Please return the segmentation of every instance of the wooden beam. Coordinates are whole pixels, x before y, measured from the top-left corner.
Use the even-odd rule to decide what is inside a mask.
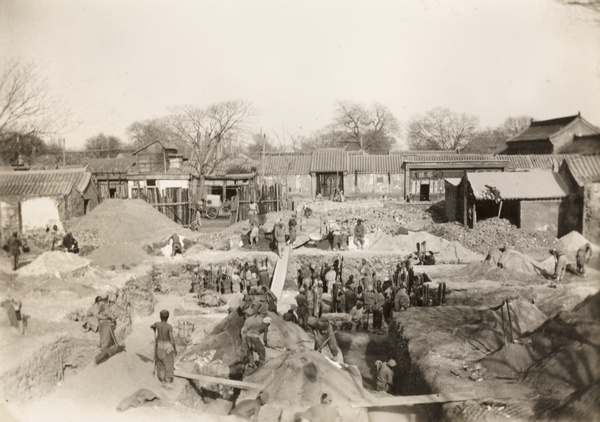
[[[372,403],[352,403],[350,407],[357,408],[388,407],[395,406],[411,406],[415,405],[439,403],[462,401],[481,399],[474,390],[469,392],[462,392],[442,394],[417,395],[413,396],[399,396],[384,398],[375,398]]]
[[[226,386],[249,390],[256,389],[260,389],[261,385],[247,382],[228,379],[197,374],[188,373],[176,370],[175,369],[174,374],[177,377],[200,381],[208,383],[216,384],[220,384]]]

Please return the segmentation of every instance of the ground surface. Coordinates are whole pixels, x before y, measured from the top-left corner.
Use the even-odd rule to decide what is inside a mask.
[[[176,379],[174,390],[164,390],[152,373],[152,331],[148,328],[162,308],[173,310],[172,325],[184,320],[195,323],[193,342],[199,343],[226,314],[227,305],[199,310],[188,294],[193,267],[266,259],[272,267],[277,259],[273,253],[238,249],[240,237],[249,227],[244,221],[227,228],[227,217],[206,221],[198,233],[181,232],[197,242],[184,257],[173,260],[160,254],[175,226],[155,212],[139,213],[144,203],[124,204],[109,200],[99,218],[72,223],[84,241],[90,265],[78,268],[70,257],[51,260],[54,267],[42,265],[43,251],[34,245],[30,253],[22,255],[20,269],[13,273],[8,256],[0,255],[0,288],[1,296],[22,299],[24,315],[29,316],[26,336],[7,328],[6,321],[0,321],[0,374],[9,374],[17,385],[1,383],[2,391],[16,390],[17,394],[7,394],[2,403],[22,421],[121,421],[188,420],[201,414],[202,420],[221,420],[225,417],[206,413],[206,406],[190,398],[186,380]],[[482,312],[508,299],[523,325],[533,330],[542,322],[570,310],[600,289],[600,269],[595,257],[586,279],[570,274],[553,288],[547,276],[482,267],[479,261],[492,248],[515,239],[516,248],[526,251],[539,266],[547,257],[548,245],[564,247],[572,263],[578,238],[572,236],[566,245],[543,234],[524,232],[500,222],[491,222],[472,232],[440,222],[439,206],[405,206],[392,202],[362,201],[354,203],[336,204],[325,202],[312,204],[314,216],[302,222],[302,234],[319,233],[322,223],[332,217],[353,223],[358,216],[367,219],[373,244],[380,247],[361,251],[334,252],[305,247],[292,251],[291,266],[304,262],[326,263],[343,256],[347,271],[354,271],[365,256],[383,278],[401,257],[412,251],[406,238],[390,237],[401,227],[440,235],[447,244],[464,246],[472,259],[427,267],[416,266],[415,271],[447,283],[446,305],[434,308],[413,308],[400,316],[387,334],[341,332],[336,336],[348,364],[355,365],[361,373],[363,386],[368,390],[375,389],[375,361],[395,357],[400,363],[394,393],[407,394],[476,390],[489,399],[486,404],[476,403],[446,407],[453,420],[493,420],[492,416],[531,420],[548,410],[537,398],[546,393],[540,384],[547,383],[544,373],[532,373],[529,379],[499,376],[490,369],[477,381],[470,378],[472,367],[488,355],[500,358],[489,349],[503,340],[499,315],[481,320]],[[97,367],[91,362],[97,350],[97,334],[83,333],[73,316],[87,309],[100,292],[120,292],[132,278],[160,288],[154,294],[157,302],[149,312],[132,312],[131,326],[125,321],[119,336],[125,338],[126,350]],[[120,401],[141,388],[148,388],[163,398],[162,404],[116,412]],[[292,276],[279,304],[280,311],[287,311],[297,292]],[[137,211],[104,233],[101,228],[115,221],[115,214],[131,207]],[[285,211],[268,215],[268,225],[292,214]],[[596,332],[581,322],[575,322],[582,336]],[[555,388],[552,394],[555,401],[571,390]],[[496,323],[495,329],[486,331],[484,321]],[[473,336],[487,347],[473,346]],[[503,358],[519,354],[512,347]],[[32,274],[31,268],[47,270]],[[61,352],[69,361],[60,362]],[[57,352],[57,343],[65,350]],[[51,355],[52,363],[43,359]],[[570,316],[569,322],[581,317]]]

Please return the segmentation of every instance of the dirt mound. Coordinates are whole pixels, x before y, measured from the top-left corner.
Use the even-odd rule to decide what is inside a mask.
[[[576,231],[572,231],[559,239],[559,246],[562,250],[566,252],[571,251],[576,251],[587,243],[590,242],[582,235]]]
[[[103,245],[93,251],[88,257],[99,266],[104,268],[119,269],[124,269],[134,267],[150,257],[144,251],[142,247],[137,244],[129,243],[113,243],[109,244]]]
[[[416,243],[426,242],[427,250],[435,253],[436,263],[461,263],[477,261],[481,261],[483,256],[467,249],[457,242],[452,242],[426,232],[409,232],[408,235],[393,236],[388,234],[382,234],[377,240],[373,241],[369,249],[376,250],[400,250],[407,254],[416,251]]]
[[[564,409],[574,403],[587,403],[591,391],[595,391],[600,380],[600,349],[598,341],[600,337],[600,292],[584,300],[570,312],[562,312],[545,322],[531,333],[520,339],[520,344],[512,345],[506,350],[500,350],[484,359],[483,364],[490,372],[490,376],[524,377],[528,384],[537,389],[544,398],[544,409],[560,408]],[[580,406],[579,411],[584,409]]]
[[[512,330],[513,338],[516,339],[540,326],[546,318],[544,314],[534,305],[523,299],[515,299],[510,302],[510,312],[511,320],[509,321],[505,304],[499,309],[493,308],[479,309],[477,312],[477,317],[472,321],[455,329],[454,334],[468,342],[475,348],[484,352],[493,352],[505,345],[505,338],[510,340],[511,326]]]
[[[33,275],[56,274],[61,277],[79,271],[83,274],[91,262],[87,259],[83,258],[76,254],[54,251],[49,251],[43,253],[26,266],[18,270],[19,275]]]
[[[307,351],[299,353],[289,352],[267,362],[264,367],[243,380],[263,385],[263,390],[269,394],[268,413],[277,415],[283,413],[280,420],[293,420],[293,414],[299,410],[303,410],[319,402],[322,394],[326,393],[332,400],[332,405],[337,407],[344,421],[361,420],[368,420],[365,409],[350,409],[350,403],[369,402],[373,400],[373,396],[362,387],[362,382],[356,378],[347,370],[336,366],[326,359],[322,354],[315,351]]]
[[[150,243],[165,240],[174,232],[187,236],[192,233],[170,219],[142,200],[134,200],[106,199],[89,213],[73,222],[70,228],[76,238],[78,232],[90,232],[95,233],[99,245],[110,243],[126,242],[143,243]]]
[[[189,348],[180,358],[176,366],[183,371],[214,376],[226,377],[238,375],[241,368],[236,366],[245,356],[240,334],[245,320],[235,310],[215,327],[211,333],[206,336],[202,343]],[[272,320],[268,335],[269,348],[267,348],[267,359],[275,353],[277,349],[304,350],[313,346],[314,340],[296,324],[284,321],[282,317],[273,313],[268,313]]]
[[[497,249],[505,245],[521,252],[526,252],[534,248],[542,247],[549,248],[557,246],[557,239],[549,233],[542,231],[531,231],[518,228],[505,219],[492,218],[478,222],[474,229],[465,229],[461,223],[453,222],[434,225],[427,229],[431,233],[451,241],[457,241],[470,250],[484,254],[493,249]]]

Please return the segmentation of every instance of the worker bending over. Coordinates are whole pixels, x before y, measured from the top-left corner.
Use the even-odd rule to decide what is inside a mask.
[[[377,374],[377,391],[381,391],[389,393],[393,384],[394,374],[393,369],[396,365],[395,360],[391,359],[386,363],[376,360]]]

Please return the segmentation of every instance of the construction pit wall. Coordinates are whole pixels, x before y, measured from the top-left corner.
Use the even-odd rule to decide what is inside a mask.
[[[99,352],[98,343],[98,334],[83,333],[80,329],[72,333],[66,333],[62,329],[61,332],[48,332],[37,338],[31,333],[22,340],[31,344],[23,347],[25,353],[15,356],[14,365],[7,366],[5,372],[0,374],[0,395],[6,403],[25,404],[31,400],[39,398],[49,393],[67,377],[73,376],[92,362]],[[122,345],[130,333],[133,318],[137,316],[147,316],[153,313],[156,301],[154,295],[155,288],[149,275],[130,279],[122,288],[113,291],[109,294],[110,310],[116,319],[115,338]],[[86,313],[87,309],[79,309],[70,312],[64,319],[77,320]]]

